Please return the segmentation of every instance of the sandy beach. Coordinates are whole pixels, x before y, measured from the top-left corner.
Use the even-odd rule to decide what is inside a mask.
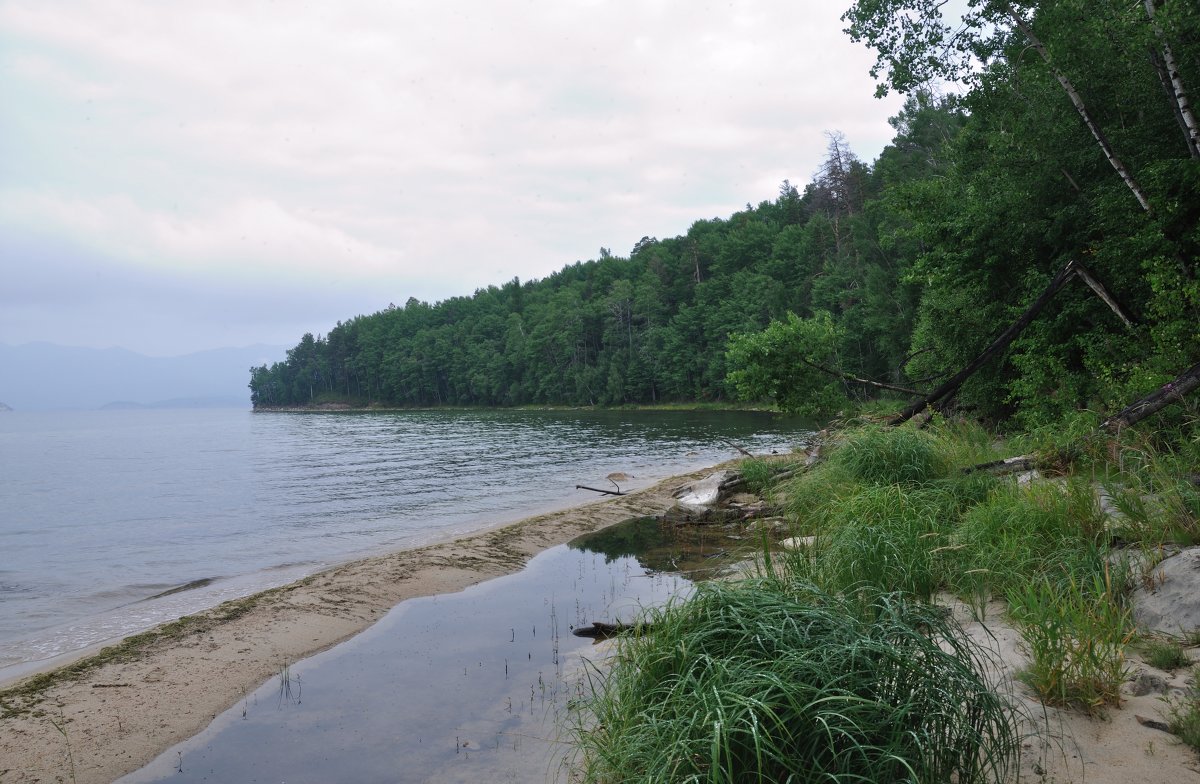
[[[681,484],[712,472],[707,469],[664,480],[640,491],[542,515],[447,542],[346,563],[287,586],[239,600],[136,637],[48,673],[53,683],[33,696],[22,692],[23,681],[5,684],[0,696],[0,783],[67,782],[106,784],[144,765],[162,751],[202,730],[213,718],[288,664],[338,644],[370,626],[398,603],[408,598],[460,591],[470,585],[519,570],[535,553],[629,518],[661,512],[672,504],[671,492]]]

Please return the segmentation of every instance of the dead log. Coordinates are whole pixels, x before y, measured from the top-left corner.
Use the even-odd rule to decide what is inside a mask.
[[[733,448],[746,457],[754,457],[754,455],[749,451],[735,443],[727,439],[718,439],[720,440]]]
[[[1094,277],[1086,266],[1076,262],[1076,273],[1095,294],[1101,299],[1128,328],[1132,329],[1136,326],[1136,321],[1099,280]]]
[[[1182,400],[1185,396],[1200,386],[1200,363],[1197,363],[1174,379],[1150,394],[1136,401],[1102,423],[1101,430],[1114,433],[1125,427],[1130,426],[1150,416],[1169,405]]]
[[[824,373],[840,379],[844,381],[872,387],[872,388],[889,390],[911,395],[918,395],[923,394],[917,390],[858,377],[846,372],[835,370],[801,358],[799,360],[802,364]]]
[[[995,474],[1020,473],[1036,469],[1039,465],[1037,458],[1031,455],[1023,455],[999,460],[991,461],[970,466],[961,469],[961,473],[970,474],[984,471]]]

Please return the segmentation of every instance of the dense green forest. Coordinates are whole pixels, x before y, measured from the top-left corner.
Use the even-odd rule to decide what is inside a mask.
[[[340,323],[322,338],[306,334],[281,363],[250,370],[255,407],[292,406],[332,400],[392,406],[564,404],[587,405],[771,399],[792,410],[825,410],[872,388],[832,376],[821,368],[919,390],[965,365],[1035,299],[1067,261],[1083,262],[1135,319],[1128,326],[1080,280],[1067,285],[1006,350],[967,382],[956,399],[985,416],[1041,423],[1077,408],[1110,409],[1135,398],[1200,360],[1200,287],[1196,267],[1200,235],[1200,135],[1188,90],[1200,89],[1200,6],[1191,0],[1050,0],[1035,3],[974,0],[962,25],[945,26],[931,0],[860,0],[846,13],[847,33],[875,48],[880,89],[908,95],[891,143],[872,164],[858,159],[840,134],[830,133],[824,166],[802,189],[784,181],[777,197],[724,218],[698,219],[682,237],[642,239],[625,257],[601,248],[598,259],[569,265],[543,280],[508,282],[434,304],[415,301]]]

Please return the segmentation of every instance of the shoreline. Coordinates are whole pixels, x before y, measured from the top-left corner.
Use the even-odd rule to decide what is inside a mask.
[[[665,511],[673,502],[671,492],[681,484],[717,470],[719,465],[669,477],[641,490],[490,527],[457,539],[342,563],[285,586],[264,591],[164,625],[41,674],[28,675],[0,691],[0,756],[6,769],[0,775],[5,784],[69,779],[82,784],[106,784],[145,765],[170,746],[201,731],[212,719],[285,666],[339,644],[371,626],[391,608],[409,598],[456,592],[485,580],[519,571],[538,552],[627,519]],[[27,695],[30,683],[44,685],[36,698]]]

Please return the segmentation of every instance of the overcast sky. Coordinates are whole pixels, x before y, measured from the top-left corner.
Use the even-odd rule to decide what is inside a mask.
[[[871,162],[890,138],[900,98],[874,99],[872,55],[841,32],[845,0],[772,0],[705,3],[694,0],[367,0],[0,1],[0,343],[50,342],[91,347],[121,346],[155,356],[258,343],[293,345],[303,332],[323,333],[342,320],[414,298],[435,301],[513,278],[536,279],[606,248],[625,256],[642,235],[678,236],[699,218],[721,217],[776,195],[783,178],[801,186],[811,179],[825,152],[827,131],[841,131],[858,157]]]

